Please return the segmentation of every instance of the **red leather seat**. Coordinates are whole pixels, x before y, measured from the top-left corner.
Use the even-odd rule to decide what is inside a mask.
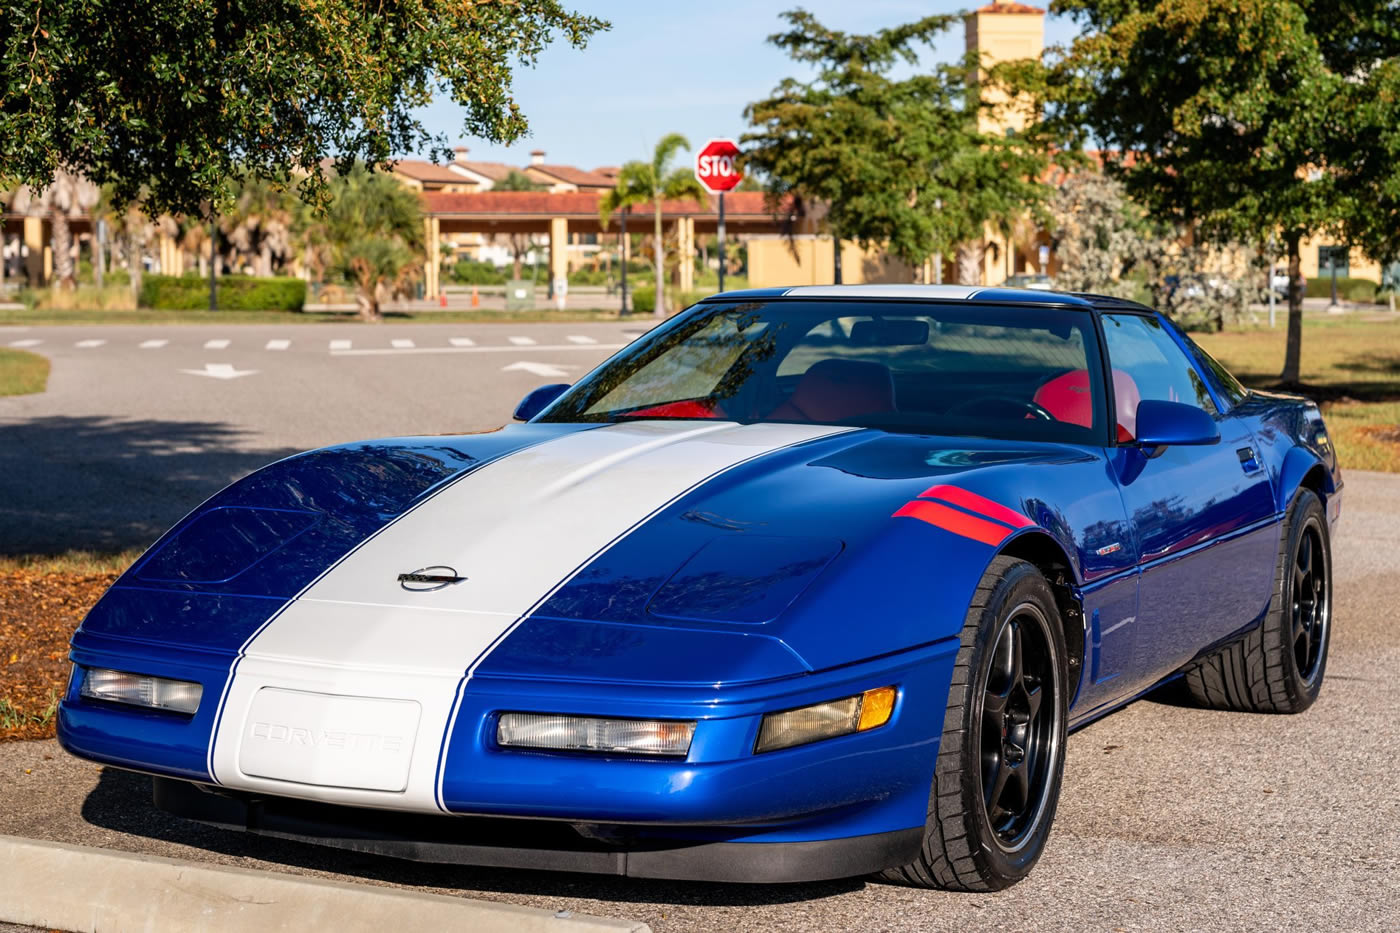
[[[1041,385],[1035,394],[1034,401],[1048,412],[1058,421],[1091,427],[1093,422],[1093,399],[1087,370],[1071,370]],[[1117,438],[1120,443],[1129,443],[1135,438],[1136,412],[1141,396],[1133,378],[1125,371],[1113,369],[1114,389],[1118,412]]]
[[[790,398],[771,412],[768,417],[775,420],[827,423],[864,415],[896,411],[893,379],[888,366],[874,362],[838,359],[827,359],[814,364],[803,374]]]

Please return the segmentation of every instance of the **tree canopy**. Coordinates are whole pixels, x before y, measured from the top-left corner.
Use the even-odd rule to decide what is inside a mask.
[[[1046,160],[1044,153],[1017,137],[981,132],[978,127],[978,103],[970,60],[896,79],[898,65],[919,63],[918,47],[931,45],[937,35],[958,20],[956,16],[935,15],[868,35],[854,35],[826,28],[810,13],[799,9],[782,14],[790,30],[770,36],[768,42],[786,51],[794,61],[817,67],[813,80],[784,79],[766,99],[750,104],[745,113],[755,129],[743,137],[746,165],[764,176],[771,203],[825,211],[825,224],[838,239],[855,239],[864,246],[881,245],[910,265],[919,266],[934,252],[950,252],[961,243],[983,240],[986,224],[1006,221],[1038,208],[1046,194],[1040,179]]]
[[[529,125],[512,95],[512,68],[532,63],[556,35],[578,48],[607,23],[566,10],[559,0],[492,2],[301,0],[49,0],[0,5],[0,180],[45,189],[63,167],[110,187],[120,202],[140,197],[150,213],[199,213],[203,205],[226,196],[228,182],[250,175],[287,181],[300,176],[301,196],[314,202],[326,197],[325,160],[334,159],[343,171],[356,161],[383,167],[392,154],[428,150],[434,157],[451,158],[447,138],[430,134],[417,113],[435,94],[444,94],[464,110],[462,133],[500,143],[520,138]]]
[[[1072,15],[1088,28],[1067,48],[1052,51],[1045,64],[1004,65],[1002,75],[1040,98],[1047,115],[1037,131],[1045,143],[1070,151],[1089,144],[1104,150],[1106,169],[1157,219],[1181,225],[1207,241],[1263,243],[1276,234],[1290,254],[1290,322],[1284,382],[1298,381],[1302,289],[1297,246],[1307,236],[1332,232],[1382,259],[1400,249],[1400,3],[1388,0],[1054,0],[1052,12]]]

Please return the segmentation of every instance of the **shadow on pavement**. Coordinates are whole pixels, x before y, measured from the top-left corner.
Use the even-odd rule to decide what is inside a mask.
[[[170,816],[151,804],[151,779],[144,776],[107,767],[84,802],[81,815],[90,825],[163,842],[209,850],[231,858],[251,858],[309,870],[333,873],[413,888],[462,889],[523,896],[589,898],[606,902],[747,906],[798,903],[843,894],[864,887],[865,879],[789,885],[743,885],[658,881],[591,875],[419,863],[224,830]],[[149,849],[150,854],[172,854]]]
[[[297,451],[290,449],[242,449],[242,430],[217,422],[140,420],[94,417],[54,416],[0,424],[0,554],[56,554],[72,550],[114,551],[146,546],[194,506],[235,479],[267,463]]]

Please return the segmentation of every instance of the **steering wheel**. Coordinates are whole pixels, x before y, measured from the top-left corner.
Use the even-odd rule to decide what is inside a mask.
[[[965,412],[971,414],[994,414],[994,410],[998,409],[1008,417],[1024,417],[1028,415],[1035,420],[1056,421],[1053,415],[1041,405],[1033,401],[1009,396],[983,396],[956,403],[947,410],[944,414],[953,415]]]

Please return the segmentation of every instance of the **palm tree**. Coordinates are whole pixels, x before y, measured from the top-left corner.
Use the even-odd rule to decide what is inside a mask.
[[[653,257],[656,295],[654,313],[658,318],[666,315],[664,295],[664,251],[662,229],[662,201],[667,200],[689,199],[706,203],[706,192],[689,170],[683,168],[668,171],[668,164],[676,151],[689,149],[689,143],[683,135],[672,132],[657,143],[651,162],[632,161],[623,165],[618,173],[616,186],[601,199],[599,206],[600,223],[605,230],[612,212],[648,202],[653,205],[654,219]]]
[[[55,173],[53,183],[36,195],[30,188],[24,186],[17,192],[12,205],[12,210],[33,215],[46,215],[50,218],[53,262],[53,284],[65,290],[72,290],[76,285],[76,268],[72,252],[73,240],[70,221],[82,216],[95,207],[100,198],[100,189],[83,176],[64,168],[59,168]]]
[[[272,276],[274,255],[285,257],[290,252],[291,240],[290,233],[292,214],[289,195],[284,188],[264,178],[249,177],[236,184],[232,210],[220,218],[220,230],[226,243],[252,266],[256,276]]]
[[[330,178],[330,202],[323,215],[317,216],[312,208],[299,208],[299,224],[303,227],[309,252],[321,258],[329,270],[343,274],[357,285],[361,317],[372,322],[382,321],[381,303],[390,296],[405,291],[409,283],[421,273],[424,259],[424,233],[419,201],[414,193],[386,173],[369,171],[358,165],[348,173]]]

